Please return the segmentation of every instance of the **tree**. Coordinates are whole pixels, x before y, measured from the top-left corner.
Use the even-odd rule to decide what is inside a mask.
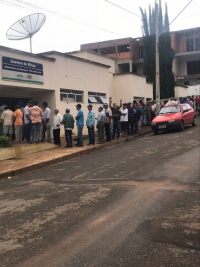
[[[163,19],[162,2],[159,0],[159,14],[158,18],[159,22],[159,32],[160,36],[159,39],[160,46],[159,44],[160,62],[160,93],[161,99],[172,97],[174,96],[174,90],[175,82],[174,75],[172,69],[173,62],[175,53],[171,46],[171,38],[169,25],[168,12],[167,4],[165,4],[165,14]],[[149,6],[148,16],[145,9],[143,10],[140,6],[140,10],[142,17],[142,26],[144,46],[145,55],[144,58],[144,73],[147,77],[147,81],[155,84],[155,44],[156,46],[155,37],[155,6],[153,7]],[[154,100],[155,98],[155,87],[154,89]]]

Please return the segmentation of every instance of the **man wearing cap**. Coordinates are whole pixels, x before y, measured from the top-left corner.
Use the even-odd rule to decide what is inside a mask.
[[[65,111],[66,112],[63,117],[62,124],[64,124],[65,134],[66,142],[66,146],[64,147],[71,147],[73,146],[72,137],[72,131],[74,127],[74,122],[75,122],[73,117],[70,113],[70,109],[67,108]]]
[[[98,137],[99,144],[105,143],[104,142],[104,135],[105,119],[106,117],[104,111],[103,112],[103,107],[100,106],[98,110],[99,112],[97,120]]]
[[[76,107],[76,108],[78,111],[76,118],[75,116],[77,128],[78,133],[78,137],[76,146],[78,147],[82,147],[83,145],[83,137],[82,133],[84,125],[84,114],[82,110],[81,109],[82,105],[81,107],[81,104],[77,104]]]
[[[108,108],[108,104],[106,103],[105,102],[104,106],[106,118],[105,119],[105,128],[106,140],[107,142],[111,142],[111,134],[110,130],[111,130],[110,128],[112,115],[112,111]]]
[[[95,145],[95,137],[94,133],[95,121],[95,113],[92,109],[93,106],[92,105],[88,105],[87,107],[89,112],[88,113],[86,121],[86,125],[88,129],[89,143],[88,145]]]

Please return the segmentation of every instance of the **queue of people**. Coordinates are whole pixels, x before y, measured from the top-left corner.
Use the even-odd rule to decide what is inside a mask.
[[[60,137],[61,125],[64,125],[66,143],[66,147],[69,148],[73,146],[72,132],[76,120],[77,132],[77,142],[75,146],[79,147],[83,146],[84,115],[81,104],[76,104],[77,114],[74,118],[70,113],[70,109],[66,107],[65,114],[62,116],[56,108],[53,115],[51,115],[51,110],[48,106],[47,102],[42,102],[42,108],[39,107],[37,101],[28,101],[23,113],[18,104],[14,112],[6,105],[0,104],[1,117],[0,130],[0,135],[7,135],[12,142],[13,132],[15,135],[15,142],[22,142],[23,136],[23,127],[25,130],[25,138],[27,143],[32,144],[34,139],[37,143],[46,141],[50,143],[51,141],[51,128],[53,128],[53,132],[54,144],[60,146],[61,144]],[[156,114],[156,105],[154,101],[152,101],[146,104],[142,101],[138,101],[134,100],[133,103],[122,103],[122,99],[119,105],[110,101],[110,103],[105,103],[98,108],[98,116],[95,118],[95,113],[91,104],[87,105],[88,111],[86,119],[86,126],[88,130],[88,137],[89,141],[88,145],[92,146],[95,145],[95,124],[98,132],[98,141],[100,144],[131,135],[138,134],[141,128],[142,127],[150,125]],[[200,97],[195,97],[182,98],[171,98],[162,102],[161,107],[173,104],[181,104],[185,103],[189,104],[195,109],[200,111]]]

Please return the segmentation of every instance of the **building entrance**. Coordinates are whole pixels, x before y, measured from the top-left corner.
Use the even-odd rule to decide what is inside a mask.
[[[8,105],[11,110],[14,111],[15,111],[16,104],[17,105],[21,105],[19,106],[23,109],[26,106],[27,100],[32,100],[29,98],[30,99],[26,98],[18,98],[4,97],[0,97],[0,103],[3,103],[4,105]]]

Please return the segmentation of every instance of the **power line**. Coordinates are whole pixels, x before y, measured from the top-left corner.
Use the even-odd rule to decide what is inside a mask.
[[[171,22],[169,25],[170,26],[179,16],[189,5],[193,0],[191,0],[178,14]]]
[[[138,15],[122,7],[111,2],[107,0],[104,0],[107,2],[123,10],[136,16],[140,18],[142,17]]]
[[[66,19],[74,21],[92,28],[106,32],[108,32],[117,35],[122,35],[120,34],[115,32],[102,28],[95,26],[79,20],[69,17],[65,15],[63,15],[57,12],[52,11],[43,7],[40,7],[28,2],[16,0],[11,0],[12,2],[7,1],[3,0],[1,0],[1,2],[0,3],[5,4],[11,6],[13,6],[17,8],[22,8],[30,10],[32,9],[25,7],[28,6],[30,6],[37,9],[48,12],[49,13],[54,15],[59,16]],[[12,3],[13,2],[15,2],[20,3],[26,5],[26,6],[24,6]]]

